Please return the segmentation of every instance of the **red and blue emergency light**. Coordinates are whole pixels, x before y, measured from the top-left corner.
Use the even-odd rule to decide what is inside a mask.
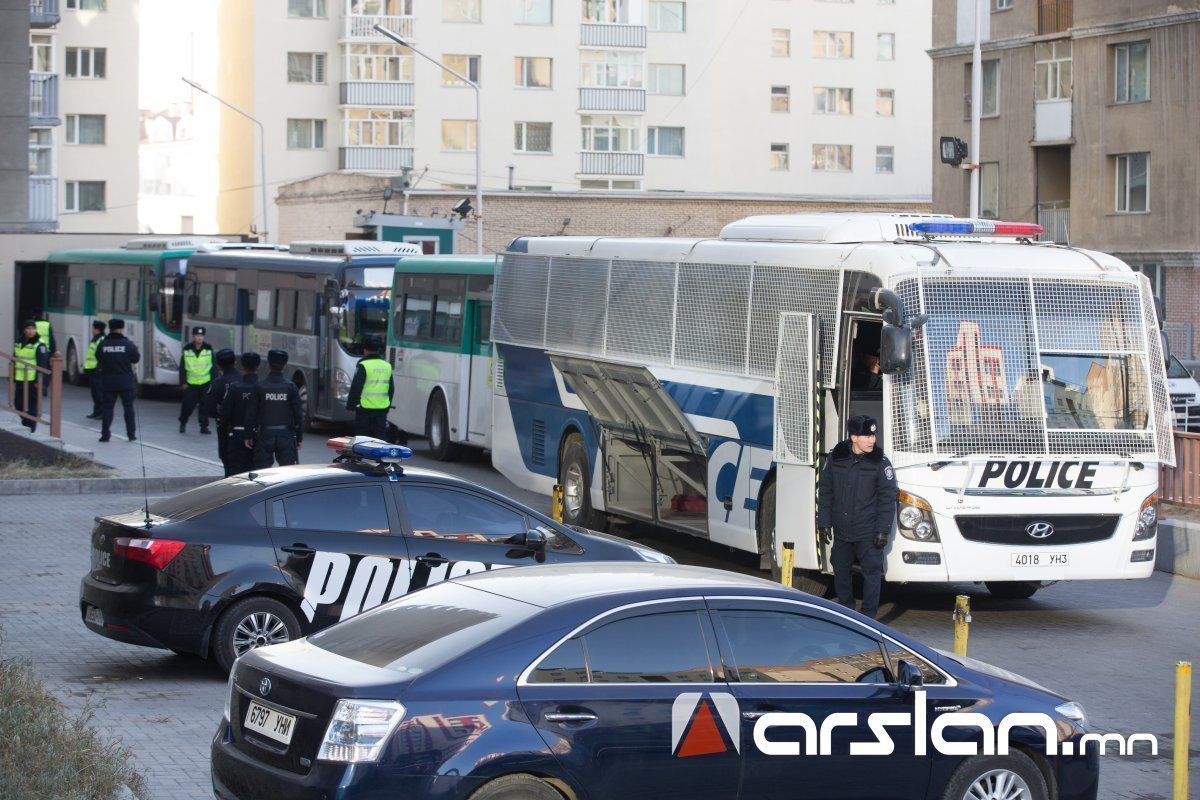
[[[1040,224],[1005,222],[981,219],[944,219],[912,223],[908,226],[911,231],[926,235],[1002,236],[1025,237],[1037,236],[1043,233],[1044,229]]]
[[[387,463],[397,463],[402,460],[412,457],[412,450],[408,447],[390,444],[377,438],[362,436],[350,437],[347,436],[327,439],[327,447],[338,451],[339,455],[352,456],[358,458]]]

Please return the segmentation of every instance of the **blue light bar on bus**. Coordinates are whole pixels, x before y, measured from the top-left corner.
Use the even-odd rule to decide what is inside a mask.
[[[338,437],[327,440],[327,446],[338,451],[339,455],[352,455],[356,457],[386,463],[395,463],[412,457],[412,450],[408,447],[390,444],[382,440],[371,437],[359,436],[355,437]]]
[[[1043,234],[1043,226],[1031,223],[1017,223],[978,219],[943,219],[941,220],[911,223],[908,228],[914,232],[927,235],[971,235],[1027,237]]]

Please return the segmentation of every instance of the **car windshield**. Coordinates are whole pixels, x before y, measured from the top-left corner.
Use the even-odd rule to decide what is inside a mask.
[[[539,611],[537,606],[463,586],[451,580],[427,588],[352,618],[310,636],[309,643],[329,652],[364,663],[414,676],[438,667],[475,646],[502,634]]]
[[[229,478],[193,489],[171,498],[165,499],[150,506],[149,511],[155,516],[177,521],[187,520],[264,489],[262,484],[240,478]]]
[[[1193,377],[1187,369],[1175,356],[1170,356],[1168,365],[1167,376],[1170,379],[1176,379],[1183,378],[1188,379]]]

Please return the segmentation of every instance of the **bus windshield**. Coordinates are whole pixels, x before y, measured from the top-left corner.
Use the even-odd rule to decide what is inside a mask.
[[[365,337],[371,335],[379,337],[381,341],[386,340],[391,294],[390,282],[385,288],[367,289],[350,289],[344,303],[344,323],[339,329],[339,342],[344,350],[351,355],[360,355],[364,352],[362,345]]]
[[[393,267],[385,266],[352,266],[346,268],[343,274],[342,287],[347,289],[364,288],[378,289],[391,287],[393,279]]]
[[[162,328],[171,333],[180,333],[183,313],[184,285],[187,261],[183,258],[169,258],[162,261],[160,267],[159,284],[158,321]]]

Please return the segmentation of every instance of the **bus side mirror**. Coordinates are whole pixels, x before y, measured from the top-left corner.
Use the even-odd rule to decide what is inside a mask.
[[[199,297],[196,295],[190,295],[187,299],[187,314],[194,315],[199,312],[200,306]]]
[[[1165,331],[1160,329],[1159,333],[1164,362],[1165,367],[1169,369],[1171,356],[1169,339]]]
[[[152,293],[148,299],[148,307],[151,312],[160,312],[160,299],[161,295],[157,293]]]
[[[885,324],[882,328],[881,333],[879,354],[881,371],[886,374],[894,374],[907,372],[911,366],[913,346],[913,331],[906,327]]]

